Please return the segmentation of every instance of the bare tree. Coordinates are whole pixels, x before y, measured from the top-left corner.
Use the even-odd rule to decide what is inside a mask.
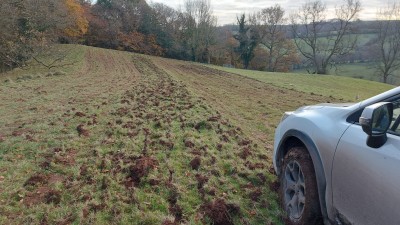
[[[0,22],[0,66],[2,70],[25,65],[26,61],[39,53],[45,48],[55,41],[60,33],[73,22],[68,16],[68,11],[63,1],[53,0],[4,0],[0,5],[0,11],[1,15]]]
[[[185,9],[184,13],[185,23],[185,33],[186,37],[191,53],[193,61],[210,62],[210,55],[209,48],[213,41],[214,41],[215,29],[217,21],[215,15],[214,17],[210,2],[209,0],[185,0]]]
[[[379,60],[377,66],[377,71],[379,75],[383,80],[384,84],[388,82],[388,77],[392,76],[394,72],[400,68],[400,4],[393,3],[387,7],[380,9],[377,16],[379,20],[379,31],[377,41],[377,52],[379,52]]]
[[[285,12],[281,6],[277,4],[277,5],[263,9],[255,14],[252,18],[259,22],[252,22],[259,31],[260,35],[260,44],[264,46],[268,50],[267,63],[267,70],[271,72],[279,71],[283,70],[287,70],[287,65],[291,65],[298,61],[297,53],[293,45],[292,41],[287,38],[286,32],[284,24],[285,24],[286,20],[284,16]]]
[[[349,54],[355,47],[357,40],[357,35],[352,35],[354,27],[353,28],[353,23],[361,9],[361,4],[359,0],[345,0],[343,5],[335,8],[335,12],[336,18],[332,20],[326,20],[326,5],[319,0],[314,2],[309,2],[303,5],[297,14],[291,15],[291,27],[296,47],[305,58],[308,64],[313,68],[310,72],[320,74],[328,74],[328,66],[332,64],[335,57],[340,57]]]

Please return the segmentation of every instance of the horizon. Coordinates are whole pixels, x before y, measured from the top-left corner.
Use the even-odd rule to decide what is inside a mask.
[[[285,11],[286,16],[299,10],[302,5],[309,1],[307,0],[302,0],[294,2],[289,0],[278,0],[274,1],[264,0],[233,0],[235,1],[227,0],[210,0],[210,3],[213,10],[213,15],[217,17],[218,23],[219,26],[236,24],[236,17],[241,14],[244,13],[248,14],[259,10],[279,4]],[[360,0],[362,9],[358,17],[361,20],[366,21],[370,21],[377,20],[376,14],[379,9],[380,8],[376,6],[382,6],[382,2],[378,0]],[[171,0],[167,2],[164,0],[146,0],[147,4],[156,3],[162,3],[168,6],[177,10],[182,7],[185,0]],[[328,18],[334,18],[334,10],[338,2],[334,0],[326,0],[321,2],[326,3],[328,14]]]
[[[219,1],[209,0],[213,11],[213,15],[216,16],[218,26],[228,25],[232,25],[236,24],[236,17],[244,13],[246,14],[258,11],[261,9],[273,6],[279,4],[285,11],[285,16],[296,12],[299,8],[309,0],[302,0],[294,2],[289,0],[278,0],[274,1],[266,0],[217,0]],[[376,13],[381,8],[376,6],[382,6],[382,2],[378,0],[360,0],[362,9],[357,18],[364,21],[372,21],[377,20]],[[153,3],[162,3],[176,10],[178,10],[183,7],[185,0],[170,0],[166,3],[165,0],[145,0],[150,5]],[[326,1],[321,1],[327,5],[328,18],[334,19],[334,14],[335,6],[339,5],[337,1],[333,0],[324,0]],[[94,4],[98,0],[91,0]],[[386,5],[390,2],[388,1]]]

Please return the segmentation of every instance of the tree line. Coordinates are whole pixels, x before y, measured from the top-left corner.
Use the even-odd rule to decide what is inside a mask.
[[[0,71],[24,66],[28,60],[34,60],[53,43],[74,43],[192,61],[275,72],[286,72],[292,70],[295,65],[303,65],[310,73],[327,74],[330,68],[355,53],[359,39],[357,32],[358,15],[362,10],[360,0],[345,0],[334,9],[334,19],[327,19],[328,11],[326,5],[320,0],[305,3],[295,12],[288,15],[280,5],[265,8],[249,14],[237,15],[235,26],[218,27],[211,5],[209,0],[185,0],[181,9],[177,10],[160,3],[149,4],[144,0],[99,0],[94,4],[86,0],[4,0],[0,7]],[[378,12],[379,23],[375,29],[377,34],[368,48],[371,53],[375,55],[376,71],[382,77],[384,82],[400,68],[400,15],[399,6],[394,3]]]

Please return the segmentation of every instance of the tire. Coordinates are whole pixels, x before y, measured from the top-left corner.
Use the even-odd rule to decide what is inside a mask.
[[[316,180],[313,163],[308,151],[303,147],[292,147],[287,153],[284,158],[281,172],[279,177],[281,182],[279,195],[281,201],[282,207],[286,213],[286,217],[285,221],[286,225],[318,225],[323,224],[320,207]]]

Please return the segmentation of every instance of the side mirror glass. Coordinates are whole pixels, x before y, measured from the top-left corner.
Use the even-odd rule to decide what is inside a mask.
[[[359,117],[359,122],[362,127],[363,131],[368,135],[367,145],[374,148],[378,148],[382,146],[386,142],[387,138],[386,133],[390,126],[392,120],[393,114],[393,104],[389,102],[383,102],[377,103],[372,105],[365,108],[360,118]]]

